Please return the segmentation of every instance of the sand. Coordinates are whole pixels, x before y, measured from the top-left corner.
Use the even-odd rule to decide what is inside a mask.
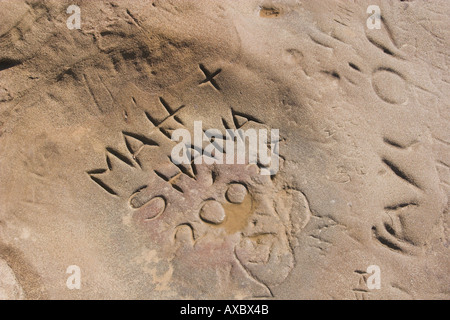
[[[450,299],[449,246],[450,145],[449,1],[250,0],[56,1],[5,1],[0,1],[0,233],[0,299]],[[206,147],[227,142],[226,129],[280,134],[263,142],[274,156],[269,162],[208,163],[216,154]],[[170,156],[177,145],[203,163],[175,164]],[[195,122],[201,122],[203,131],[214,129],[220,133],[208,141],[194,141]],[[192,142],[180,145],[171,139],[174,132],[192,133]],[[379,29],[371,27],[370,4],[380,8]],[[80,29],[76,27],[76,8],[80,9]]]

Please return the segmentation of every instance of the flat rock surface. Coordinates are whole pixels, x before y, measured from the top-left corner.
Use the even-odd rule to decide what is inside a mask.
[[[0,273],[0,299],[238,299],[247,298],[292,299],[450,299],[449,261],[450,125],[450,4],[447,0],[426,1],[260,0],[32,1],[0,0]],[[224,147],[227,129],[258,133],[258,141],[272,156],[267,162],[258,150],[253,163],[249,151],[243,162],[212,163],[220,148],[232,160],[240,155]],[[174,163],[174,149],[188,154],[192,163]],[[192,134],[192,141],[179,144],[173,132]],[[377,6],[380,16],[367,8]]]

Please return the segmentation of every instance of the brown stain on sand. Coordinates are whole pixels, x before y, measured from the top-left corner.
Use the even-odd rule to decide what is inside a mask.
[[[31,300],[41,300],[48,299],[47,293],[41,278],[37,271],[26,260],[24,256],[20,251],[6,245],[0,242],[0,259],[4,259],[7,264],[12,270],[24,292],[26,299]]]
[[[228,203],[222,204],[225,212],[226,217],[224,222],[218,227],[224,228],[224,230],[229,234],[233,234],[242,231],[246,228],[253,213],[253,208],[254,206],[252,196],[249,194],[247,194],[244,199],[242,203],[238,204]]]

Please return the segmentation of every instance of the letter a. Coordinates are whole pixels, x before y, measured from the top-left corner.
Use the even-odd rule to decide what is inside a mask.
[[[81,287],[81,271],[79,267],[75,265],[72,265],[67,268],[66,273],[71,274],[68,278],[66,282],[66,286],[71,290],[76,289],[80,289]]]
[[[67,8],[66,13],[69,14],[73,13],[67,20],[66,24],[69,30],[77,29],[81,29],[81,8],[76,5],[71,5]]]
[[[367,285],[368,289],[372,290],[375,289],[380,289],[381,287],[381,274],[380,267],[376,265],[372,265],[367,268],[367,273],[372,274],[368,277],[367,281]]]
[[[173,147],[171,154],[171,158],[172,162],[176,165],[185,164],[191,164],[191,156],[192,155],[188,154],[187,147],[191,145],[191,137],[189,131],[185,129],[177,129],[173,131],[171,138],[172,141],[178,142],[180,138],[183,140]]]
[[[381,11],[379,6],[375,5],[369,5],[366,12],[367,13],[372,15],[367,19],[366,24],[369,30],[370,29],[381,29]]]

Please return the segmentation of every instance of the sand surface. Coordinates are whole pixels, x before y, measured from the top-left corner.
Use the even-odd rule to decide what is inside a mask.
[[[446,0],[426,1],[261,0],[31,1],[1,0],[0,35],[0,299],[420,299],[450,299],[449,209],[450,181],[450,2]],[[214,128],[224,135],[185,145],[190,154],[207,154],[207,146],[227,140],[226,129],[279,133],[277,139],[268,138],[269,152],[278,151],[269,163],[203,163],[175,164],[170,157],[178,142],[171,139],[178,128],[193,135],[200,120],[203,132]],[[68,28],[68,7],[75,4],[80,10],[81,29]],[[368,27],[370,4],[381,8],[380,29]]]

